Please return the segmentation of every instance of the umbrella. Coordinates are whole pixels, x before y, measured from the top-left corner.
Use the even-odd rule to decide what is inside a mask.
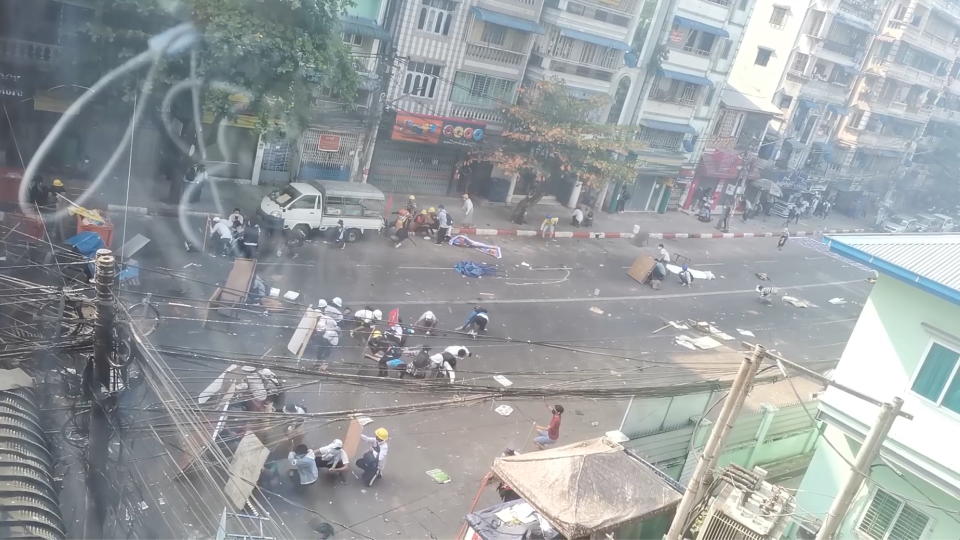
[[[778,198],[783,196],[782,191],[777,183],[769,179],[763,178],[752,180],[751,185],[763,191],[768,191],[773,196]]]

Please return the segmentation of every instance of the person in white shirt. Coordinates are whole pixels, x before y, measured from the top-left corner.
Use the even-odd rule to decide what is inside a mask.
[[[572,217],[571,224],[576,227],[580,227],[582,224],[584,218],[584,214],[581,208],[578,207],[574,209]]]
[[[365,486],[371,486],[375,479],[382,475],[388,451],[388,447],[387,440],[389,436],[388,432],[385,428],[381,427],[375,430],[373,437],[361,433],[360,436],[362,440],[370,444],[370,447],[355,464],[363,470],[362,481]]]
[[[422,331],[426,335],[431,335],[432,332],[436,327],[438,323],[438,319],[433,312],[428,310],[423,313],[414,324],[414,329]]]
[[[343,319],[342,311],[342,300],[338,296],[332,299],[330,305],[324,300],[320,301],[321,305],[320,306],[324,313],[338,323]]]
[[[456,360],[457,356],[446,351],[429,356],[433,373],[445,373],[449,379],[450,383],[455,383],[456,376],[455,369]]]
[[[665,265],[670,263],[671,259],[669,252],[665,248],[663,244],[658,244],[658,256],[656,260],[664,264]]]
[[[296,468],[290,471],[291,475],[297,475],[297,485],[301,488],[312,484],[316,482],[318,478],[318,470],[313,450],[309,449],[305,444],[298,444],[288,455],[291,466]]]
[[[214,217],[212,221],[212,237],[219,247],[220,254],[225,255],[229,252],[233,237],[233,233],[227,222],[218,217]]]
[[[474,205],[468,193],[464,193],[462,197],[463,198],[462,209],[464,213],[463,225],[468,226],[472,225],[473,219]]]
[[[321,339],[317,352],[317,360],[324,360],[329,357],[333,348],[339,346],[339,327],[335,320],[325,315],[320,315],[315,331]]]
[[[338,473],[347,470],[349,463],[349,456],[343,448],[343,442],[339,439],[334,439],[331,443],[327,445],[314,450],[316,457],[316,463],[318,468],[322,468],[328,473]]]

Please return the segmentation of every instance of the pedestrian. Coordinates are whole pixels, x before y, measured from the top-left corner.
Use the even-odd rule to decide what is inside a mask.
[[[321,315],[318,321],[315,331],[319,334],[320,342],[317,357],[318,360],[326,360],[330,355],[333,349],[339,345],[339,327],[336,321],[330,317],[325,315]]]
[[[543,238],[551,238],[555,236],[555,229],[560,219],[556,217],[552,217],[547,215],[541,224],[540,229],[540,233]]]
[[[435,243],[439,245],[449,238],[449,231],[452,224],[452,219],[443,205],[438,205],[437,218],[437,234]]]
[[[620,194],[617,201],[617,213],[624,213],[626,205],[631,196],[627,190],[626,185],[621,188]]]
[[[797,210],[794,204],[788,204],[788,214],[784,226],[789,226],[790,222],[794,220],[797,215]]]
[[[543,450],[546,446],[555,444],[559,438],[561,418],[564,409],[562,405],[557,404],[551,407],[551,419],[548,426],[544,426],[536,425],[535,428],[538,432],[538,436],[534,438],[534,442],[538,449]]]
[[[412,218],[410,213],[403,212],[396,222],[396,229],[395,234],[398,242],[395,244],[395,248],[399,248],[406,239],[410,238],[410,230],[412,226]],[[413,242],[412,238],[410,242]]]
[[[360,436],[362,440],[370,444],[370,448],[357,460],[356,464],[363,472],[361,480],[365,486],[372,486],[375,479],[382,476],[386,458],[388,453],[388,446],[387,442],[389,434],[385,428],[381,427],[375,430],[373,437],[361,433]]]
[[[322,468],[327,474],[339,473],[348,469],[349,461],[349,456],[343,448],[343,442],[339,439],[334,439],[331,443],[315,450],[316,462],[318,469]]]
[[[785,227],[781,233],[779,238],[778,245],[778,250],[782,250],[788,239],[790,235],[788,228]]]
[[[831,201],[824,201],[823,204],[822,218],[825,219],[827,218],[831,209],[832,205]]]
[[[258,223],[251,218],[243,229],[242,238],[242,248],[244,257],[249,258],[256,258],[259,246],[259,241],[261,234],[261,229]]]
[[[469,331],[469,333],[473,335],[485,333],[487,324],[489,323],[489,316],[488,311],[484,308],[479,306],[475,306],[462,326],[456,329],[460,331]]]
[[[464,193],[462,197],[463,198],[462,209],[464,213],[463,226],[467,227],[472,226],[473,222],[474,204],[468,193]]]
[[[232,212],[228,217],[227,220],[231,228],[235,231],[239,232],[243,230],[244,226],[244,216],[239,208],[234,208]]]
[[[660,262],[664,264],[669,264],[671,261],[671,257],[669,253],[665,248],[662,243],[658,245],[658,255],[656,261]]]
[[[798,224],[801,214],[799,206],[793,204],[792,210],[789,216],[794,222],[794,224]]]
[[[300,489],[304,489],[308,486],[314,484],[318,478],[318,470],[314,452],[302,443],[295,446],[289,453],[288,458],[293,469],[289,471],[290,478],[295,481],[295,485]]]
[[[691,286],[694,279],[692,273],[689,269],[687,264],[683,264],[679,276],[680,282],[682,286]]]
[[[426,335],[431,335],[438,325],[438,320],[436,316],[433,312],[428,310],[423,313],[414,324],[414,331],[422,331]]]
[[[744,206],[742,214],[742,222],[746,222],[751,215],[753,208],[752,202],[748,199],[744,199]]]
[[[212,218],[212,236],[220,256],[227,256],[230,252],[233,238],[233,234],[231,229],[227,222],[218,217]]]
[[[408,198],[405,209],[406,209],[409,215],[415,215],[417,211],[416,201],[415,196],[411,194]]]
[[[733,204],[727,204],[724,208],[721,221],[720,222],[720,229],[725,232],[728,230],[729,220],[732,214],[733,208]]]
[[[339,219],[335,228],[334,227],[333,236],[335,244],[339,249],[345,249],[345,231],[343,219]]]
[[[571,220],[571,224],[575,227],[581,227],[584,219],[584,215],[583,210],[579,207],[574,209]]]
[[[339,297],[334,297],[328,305],[326,301],[321,299],[320,302],[323,313],[338,323],[343,320],[342,305],[342,299]]]

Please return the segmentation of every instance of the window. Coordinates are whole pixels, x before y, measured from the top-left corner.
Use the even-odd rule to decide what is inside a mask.
[[[848,122],[848,127],[852,129],[860,129],[863,119],[864,114],[862,110],[857,109],[852,113]]]
[[[409,62],[404,81],[403,93],[410,95],[429,98],[435,97],[436,90],[438,83],[441,70],[441,66],[437,65],[420,62]]]
[[[812,11],[809,20],[808,27],[806,33],[812,36],[818,36],[822,28],[825,18],[825,13],[821,11]]]
[[[495,24],[485,23],[481,36],[481,41],[487,43],[498,45],[503,45],[506,37],[506,28]]]
[[[789,14],[789,10],[787,7],[775,6],[774,5],[773,9],[770,20],[769,19],[770,24],[776,27],[781,28],[785,25],[787,17]]]
[[[511,101],[515,83],[514,81],[477,74],[462,72],[458,72],[455,77],[450,99],[453,103],[481,106],[494,106]]]
[[[738,4],[737,9],[741,11],[746,11],[749,0],[740,0]]]
[[[417,24],[417,29],[440,35],[448,35],[451,23],[457,7],[457,3],[451,0],[422,0],[422,4]]]
[[[960,352],[935,342],[931,346],[911,387],[914,392],[933,402],[954,412],[960,413],[960,380],[957,376],[957,370],[960,358]]]
[[[357,46],[361,46],[363,42],[363,36],[359,34],[345,32],[341,34],[341,38],[343,42],[348,44]]]
[[[768,63],[774,51],[762,47],[758,47],[757,56],[756,54],[755,63],[756,65],[767,66]]]
[[[684,105],[694,105],[696,101],[700,86],[691,83],[663,77],[658,77],[653,86],[650,96],[651,99],[658,101],[683,104]]]
[[[901,4],[897,6],[893,19],[900,21],[904,21],[906,16],[907,11],[907,7]]]
[[[880,489],[877,489],[856,530],[872,539],[879,540],[919,540],[927,526],[930,518],[906,504],[902,501]]]
[[[781,94],[779,101],[779,107],[785,109],[789,108],[792,104],[793,98],[792,96],[785,94]]]
[[[315,209],[317,200],[317,195],[304,195],[286,208],[289,210],[292,209]]]
[[[709,106],[712,104],[715,94],[715,87],[711,86],[708,90],[703,103],[704,106]]]
[[[575,3],[567,3],[567,12],[577,15],[584,15],[585,11],[585,6]]]
[[[720,58],[724,60],[728,58],[731,50],[732,45],[732,41],[726,38],[723,42],[723,46],[720,54]]]
[[[809,56],[803,53],[797,52],[794,57],[791,66],[790,70],[802,74],[805,70],[809,60]]]

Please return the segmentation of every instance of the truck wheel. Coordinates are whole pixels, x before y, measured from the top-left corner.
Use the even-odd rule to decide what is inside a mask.
[[[299,224],[292,229],[294,233],[300,234],[304,240],[309,239],[311,232],[311,227],[305,224]]]
[[[345,233],[345,240],[351,243],[355,242],[361,239],[363,233],[358,229],[348,229]]]

